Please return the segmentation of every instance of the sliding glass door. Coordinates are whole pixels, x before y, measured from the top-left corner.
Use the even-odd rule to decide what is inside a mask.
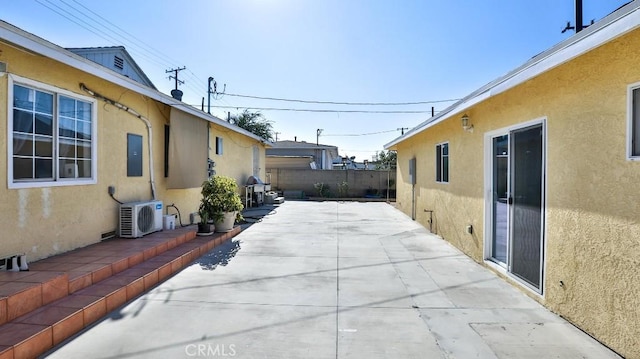
[[[490,259],[503,266],[510,272],[537,290],[541,291],[543,259],[544,164],[544,137],[543,124],[539,123],[532,126],[515,129],[491,138],[491,219],[491,243]]]

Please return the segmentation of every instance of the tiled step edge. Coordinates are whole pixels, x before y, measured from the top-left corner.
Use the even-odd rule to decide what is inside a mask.
[[[42,354],[63,342],[63,341],[149,290],[220,244],[234,237],[241,231],[240,227],[236,227],[231,231],[214,238],[200,237],[193,241],[168,250],[96,284],[86,287],[0,326],[0,359],[32,358]]]
[[[62,271],[38,271],[37,275],[32,275],[28,272],[20,272],[8,274],[18,277],[28,275],[29,281],[13,284],[18,287],[14,295],[0,296],[0,325],[10,322],[18,317],[25,315],[53,301],[100,282],[114,275],[196,238],[196,230],[183,230],[184,233],[174,232],[160,232],[165,236],[175,235],[175,237],[127,257],[115,260],[111,263],[95,263],[84,265],[85,269],[66,272]]]
[[[169,240],[165,241],[147,249],[142,252],[133,254],[127,257],[110,264],[96,264],[94,269],[87,273],[78,273],[70,272],[69,285],[69,295],[76,292],[91,285],[96,284],[114,275],[156,256],[183,244],[196,238],[196,230],[190,230]]]

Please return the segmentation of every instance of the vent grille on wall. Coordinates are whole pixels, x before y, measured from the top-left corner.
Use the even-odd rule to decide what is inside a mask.
[[[114,66],[119,69],[122,70],[123,70],[124,66],[124,60],[121,58],[117,56],[114,56]]]

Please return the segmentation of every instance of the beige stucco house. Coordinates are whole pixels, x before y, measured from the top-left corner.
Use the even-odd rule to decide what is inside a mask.
[[[640,3],[633,1],[603,19],[478,90],[385,146],[398,153],[397,204],[400,209],[509,282],[625,357],[640,358],[640,189]]]
[[[126,203],[141,201],[159,200],[163,205],[155,208],[163,213],[176,213],[175,208],[167,208],[171,203],[180,210],[183,223],[189,224],[190,214],[198,210],[201,183],[213,172],[232,177],[242,186],[250,175],[264,176],[265,147],[270,145],[257,136],[201,111],[134,80],[0,20],[0,129],[0,156],[3,160],[0,170],[0,214],[0,259],[25,252],[30,261],[94,243],[113,236],[118,228],[118,201]]]

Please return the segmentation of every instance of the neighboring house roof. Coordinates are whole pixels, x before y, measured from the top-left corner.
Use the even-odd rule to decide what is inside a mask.
[[[309,155],[298,155],[300,156],[292,155],[275,155],[269,154],[271,155],[266,155],[266,157],[273,158],[300,158],[313,159],[313,156]]]
[[[338,147],[336,146],[322,144],[318,144],[301,141],[295,141],[286,140],[282,141],[278,141],[273,143],[271,148],[267,149],[267,155],[280,154],[293,154],[298,151],[305,153],[309,153],[309,151],[326,150],[330,158],[335,158],[339,156]]]
[[[157,89],[150,80],[123,46],[112,46],[110,47],[68,48],[65,49],[97,63],[109,69],[117,72],[123,75],[152,88]]]
[[[454,104],[410,130],[403,135],[386,144],[384,149],[389,149],[409,138],[441,122],[455,114],[466,110],[481,102],[506,91],[584,54],[617,38],[640,27],[640,2],[632,1],[599,21],[551,48],[535,56],[520,67],[493,81],[473,92]]]
[[[272,148],[275,149],[285,148],[288,149],[336,149],[337,152],[337,146],[326,145],[322,144],[309,143],[304,141],[293,141],[286,140],[274,142]]]
[[[261,142],[266,146],[273,144],[250,132],[191,106],[168,95],[164,94],[153,88],[141,84],[125,76],[87,59],[39,37],[27,32],[4,21],[0,20],[0,39],[11,43],[27,51],[47,57],[60,62],[66,65],[88,73],[109,82],[113,83],[194,116],[254,139]]]

